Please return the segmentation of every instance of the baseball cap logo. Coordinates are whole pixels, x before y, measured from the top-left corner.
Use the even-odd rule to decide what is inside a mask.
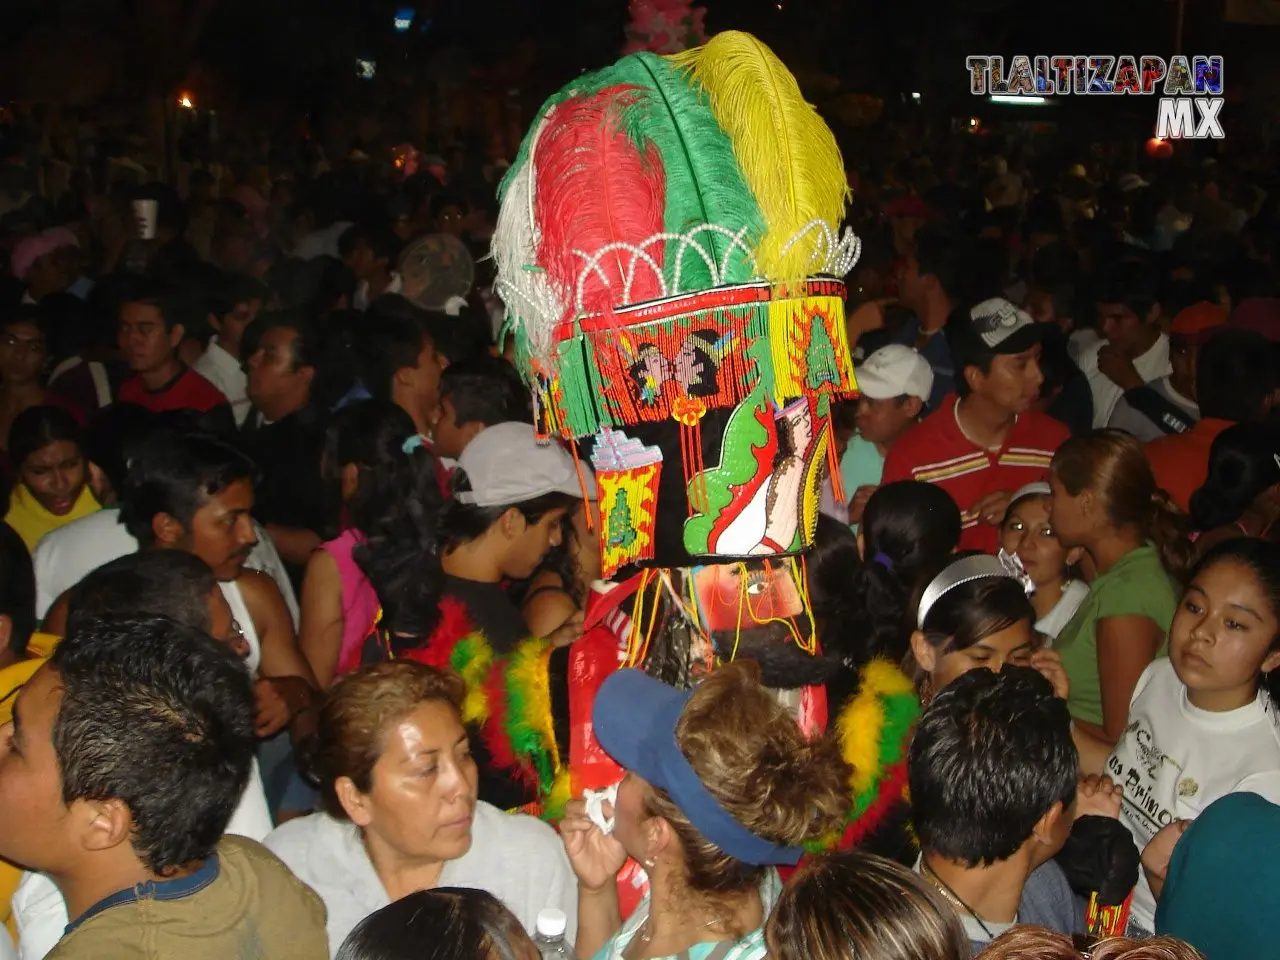
[[[1034,322],[1028,315],[1003,298],[993,298],[976,305],[971,311],[970,315],[974,330],[988,347],[995,347],[1018,329],[1028,323]]]

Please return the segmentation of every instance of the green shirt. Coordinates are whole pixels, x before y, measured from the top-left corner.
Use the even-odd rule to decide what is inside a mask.
[[[851,500],[857,489],[862,486],[880,486],[885,460],[874,444],[855,434],[851,439],[840,462],[841,477],[847,504]],[[851,530],[858,532],[858,524],[851,524]]]
[[[1069,709],[1073,717],[1097,725],[1103,725],[1102,706],[1097,654],[1096,633],[1098,621],[1105,617],[1142,616],[1154,621],[1166,635],[1157,654],[1162,655],[1167,647],[1167,635],[1178,601],[1177,587],[1162,565],[1154,545],[1148,544],[1129,552],[1109,570],[1094,581],[1088,595],[1072,619],[1062,631],[1055,643],[1070,681]]]

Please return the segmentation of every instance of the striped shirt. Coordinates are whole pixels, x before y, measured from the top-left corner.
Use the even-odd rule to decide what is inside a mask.
[[[958,398],[948,395],[942,406],[893,445],[886,460],[882,484],[908,479],[938,484],[952,496],[962,513],[961,549],[994,553],[998,548],[998,527],[981,522],[981,518],[970,508],[985,495],[997,491],[1013,492],[1028,483],[1045,480],[1054,451],[1071,435],[1064,425],[1042,413],[1029,412],[1019,415],[1000,450],[984,450],[974,445],[964,434],[957,419]]]

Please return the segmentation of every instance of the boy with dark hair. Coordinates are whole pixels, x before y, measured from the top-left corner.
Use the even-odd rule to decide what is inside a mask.
[[[119,312],[118,345],[133,375],[121,385],[117,402],[136,404],[154,412],[189,409],[204,414],[224,406],[227,419],[231,420],[231,411],[226,397],[205,378],[186,366],[177,353],[185,335],[185,328],[178,318],[179,305],[173,291],[157,286],[143,286],[124,298]]]
[[[913,253],[908,257],[900,288],[901,301],[914,312],[914,317],[901,326],[893,338],[893,342],[911,347],[919,352],[929,363],[935,376],[928,406],[929,411],[937,410],[944,397],[952,391],[957,373],[946,338],[940,335],[953,309],[966,299],[964,295],[965,282],[970,273],[969,240],[944,224],[932,222],[924,225],[916,232]]]
[[[244,566],[258,538],[252,522],[254,465],[241,452],[211,437],[174,435],[162,430],[136,448],[122,495],[120,521],[142,550],[181,550],[197,556],[213,569],[254,653],[250,655],[250,670],[258,674],[259,713],[258,734],[268,738],[299,718],[312,703],[314,679],[298,648],[290,613],[274,580]],[[50,632],[64,633],[69,598],[66,594],[52,606],[45,621]]]
[[[324,419],[320,404],[312,402],[325,365],[319,333],[300,310],[263,315],[259,320],[260,336],[248,365],[247,393],[255,408],[240,430],[244,447],[259,468],[255,491],[255,517],[265,527],[288,570],[296,591],[300,592],[303,569],[311,553],[319,547],[327,519],[320,475],[320,461],[324,443]]]
[[[251,405],[246,392],[247,380],[243,365],[241,342],[246,330],[270,298],[270,290],[262,283],[248,275],[224,273],[208,292],[208,323],[214,331],[203,353],[192,365],[192,369],[206,378],[228,398],[237,426],[243,423]]]
[[[512,366],[501,358],[479,357],[450,364],[440,376],[438,416],[432,429],[432,448],[436,455],[456,460],[473,437],[487,427],[508,421],[532,422],[529,393]]]
[[[1169,355],[1169,337],[1162,331],[1157,272],[1147,263],[1142,261],[1124,261],[1114,265],[1103,278],[1095,294],[1098,330],[1104,340],[1080,353],[1078,363],[1089,381],[1093,397],[1093,426],[1098,429],[1107,425],[1124,391],[1127,377],[1134,371],[1143,384],[1168,376],[1172,371]]]
[[[368,322],[356,346],[360,355],[363,383],[373,397],[392,401],[408,413],[420,434],[427,435],[439,402],[439,383],[442,371],[450,363],[441,346],[447,338],[434,317],[400,297],[389,297],[368,312]]]
[[[954,313],[948,322],[946,334],[957,372],[956,395],[949,395],[938,409],[894,444],[887,454],[881,483],[914,479],[939,485],[951,495],[962,512],[963,528],[960,549],[995,553],[998,548],[998,533],[1012,494],[1027,483],[1046,480],[1054,451],[1071,434],[1060,422],[1036,410],[1044,378],[1039,367],[1041,343],[1050,325],[1040,324],[1004,299],[996,298]]]
[[[1062,849],[1071,832],[1077,796],[1078,754],[1072,738],[1066,701],[1056,697],[1049,682],[1033,669],[1007,666],[998,673],[981,667],[964,673],[941,690],[925,710],[911,743],[908,768],[913,823],[922,851],[918,870],[958,914],[976,953],[1014,924],[1038,924],[1067,935],[1084,931],[1083,915],[1061,870],[1049,861]]]
[[[324,905],[275,858],[253,841],[223,836],[251,774],[254,748],[252,689],[242,662],[224,643],[164,617],[130,621],[92,622],[64,640],[18,694],[9,735],[0,748],[0,855],[51,875],[65,900],[72,924],[49,956],[52,960],[178,954],[188,958],[239,956],[325,956]]]
[[[350,228],[341,235],[338,244],[340,257],[358,280],[352,304],[353,309],[363,312],[381,295],[399,293],[403,286],[403,280],[393,267],[399,254],[400,242],[392,231],[359,224]]]

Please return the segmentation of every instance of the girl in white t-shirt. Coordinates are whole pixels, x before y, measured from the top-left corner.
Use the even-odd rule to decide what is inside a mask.
[[[1001,529],[1001,545],[1005,552],[1017,556],[1034,585],[1031,601],[1036,613],[1035,629],[1050,644],[1071,619],[1087,595],[1090,588],[1073,571],[1084,555],[1081,548],[1066,549],[1055,533],[1050,520],[1051,488],[1045,481],[1026,485],[1014,494]]]
[[[1161,830],[1179,831],[1178,822],[1193,819],[1212,802],[1233,792],[1253,792],[1273,802],[1280,802],[1280,731],[1271,685],[1280,675],[1271,673],[1280,667],[1280,545],[1252,538],[1228,541],[1208,552],[1195,569],[1170,627],[1168,657],[1155,660],[1142,675],[1134,692],[1124,733],[1108,760],[1105,771],[1123,790],[1122,819],[1140,849],[1144,849]],[[1129,928],[1145,934],[1152,931],[1162,872],[1152,851],[1148,851],[1131,906]],[[1151,850],[1173,847],[1165,835]]]

